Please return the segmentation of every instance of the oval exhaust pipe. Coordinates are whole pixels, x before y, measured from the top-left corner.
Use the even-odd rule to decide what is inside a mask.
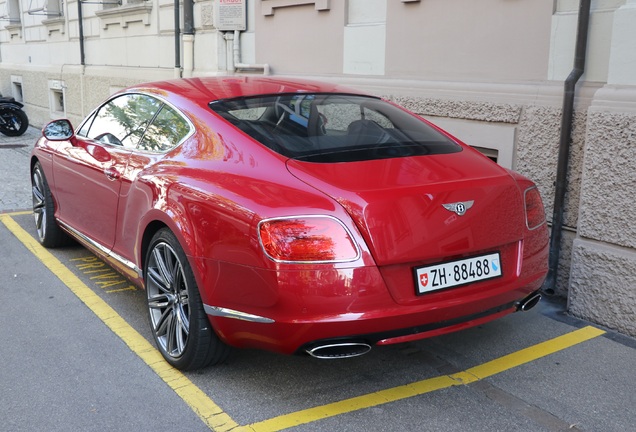
[[[517,310],[523,311],[527,311],[536,306],[541,299],[541,294],[537,292],[531,294],[527,297],[520,301],[517,306]]]
[[[369,344],[361,342],[344,342],[340,343],[336,343],[320,345],[306,350],[308,354],[315,358],[322,359],[326,359],[349,358],[363,355],[369,352],[372,348]]]

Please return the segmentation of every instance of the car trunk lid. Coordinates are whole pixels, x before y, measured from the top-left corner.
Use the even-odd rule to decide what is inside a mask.
[[[287,166],[291,174],[318,189],[338,202],[347,210],[363,236],[379,267],[405,263],[415,264],[440,261],[496,249],[520,240],[523,234],[524,217],[522,196],[514,179],[504,170],[470,148],[458,153],[341,163],[312,163],[289,159]]]

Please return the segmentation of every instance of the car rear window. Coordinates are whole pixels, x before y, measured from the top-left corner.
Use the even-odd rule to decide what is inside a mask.
[[[295,159],[320,163],[358,161],[402,157],[452,153],[461,151],[462,147],[416,117],[393,105],[378,98],[344,94],[323,94],[295,93],[231,99],[212,102],[209,107],[226,120],[262,144],[283,155]]]

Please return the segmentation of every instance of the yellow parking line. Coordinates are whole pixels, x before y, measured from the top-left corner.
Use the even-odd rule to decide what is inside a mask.
[[[246,426],[250,430],[255,432],[276,431],[320,420],[358,410],[396,401],[450,387],[469,384],[554,353],[601,335],[605,332],[596,328],[589,326],[499,358],[456,374],[441,376],[337,402],[284,415]]]
[[[210,429],[216,431],[228,431],[239,426],[202,391],[180,372],[167,364],[159,352],[142,336],[135,330],[103,300],[88,287],[53,255],[43,247],[11,218],[9,214],[0,214],[0,221],[54,274],[97,316],[141,358],[165,382],[181,397]]]
[[[464,371],[479,380],[486,378],[504,371],[538,359],[565,349],[594,338],[604,334],[605,331],[591,326],[587,326],[580,329],[510,354]]]
[[[156,349],[137,332],[106,303],[56,258],[45,249],[13,220],[9,214],[0,214],[0,219],[17,238],[88,306],[91,310],[165,381],[193,410],[212,431],[251,431],[256,432],[277,431],[364,409],[455,386],[470,384],[557,352],[602,335],[605,331],[589,326],[493,360],[458,373],[436,377],[328,404],[283,415],[245,426],[240,426],[184,375],[167,364]]]
[[[21,211],[5,213],[7,216],[15,216],[28,215],[33,214],[33,211],[31,210],[24,210],[26,211]],[[2,213],[0,213],[0,214],[4,214]]]

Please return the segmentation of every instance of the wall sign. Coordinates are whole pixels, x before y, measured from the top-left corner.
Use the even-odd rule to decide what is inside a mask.
[[[217,0],[215,4],[214,24],[218,31],[242,31],[246,30],[246,0]]]

